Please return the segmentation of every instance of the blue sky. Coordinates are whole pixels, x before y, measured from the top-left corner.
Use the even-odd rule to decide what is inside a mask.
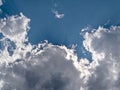
[[[69,47],[73,44],[77,44],[76,50],[79,57],[84,57],[84,56],[81,51],[82,46],[82,38],[80,35],[80,30],[88,26],[93,28],[97,28],[99,26],[107,27],[108,28],[112,25],[119,25],[120,23],[120,4],[119,6],[120,0],[75,0],[35,0],[37,1],[29,0],[11,0],[5,0],[4,5],[0,7],[2,7],[3,13],[1,16],[1,17],[7,14],[10,15],[17,14],[21,12],[22,12],[28,17],[31,19],[30,25],[31,29],[28,34],[29,40],[31,43],[36,44],[42,41],[47,40],[51,43],[58,45],[65,45],[68,47]],[[64,17],[60,19],[55,18],[55,16],[52,10],[55,10],[59,12],[60,13],[64,14]]]

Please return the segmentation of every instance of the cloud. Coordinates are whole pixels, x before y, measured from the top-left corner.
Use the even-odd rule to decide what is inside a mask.
[[[1,47],[0,50],[0,90],[79,90],[81,85],[80,72],[77,68],[77,64],[75,65],[77,62],[77,57],[74,53],[74,50],[70,49],[68,49],[64,46],[60,46],[54,45],[51,44],[46,42],[44,43],[40,43],[37,45],[31,45],[28,41],[27,32],[29,28],[29,22],[30,20],[21,13],[20,15],[14,15],[0,20],[0,32],[2,36],[0,40]]]
[[[31,20],[26,17],[21,13],[18,17],[17,15],[10,16],[6,18],[0,20],[0,32],[3,36],[1,40],[0,41],[1,46],[2,50],[1,48],[0,53],[1,51],[0,56],[1,60],[0,61],[1,63],[6,62],[6,63],[15,61],[18,58],[24,58],[25,55],[27,50],[28,50],[33,47],[30,47],[30,45],[25,46],[24,44],[27,40],[26,34],[27,36],[27,31],[29,28],[29,21]],[[11,56],[8,54],[12,54],[13,52],[13,55]],[[21,50],[24,48],[25,48],[25,50]]]
[[[120,27],[118,26],[113,26],[109,29],[104,28],[100,27],[97,30],[93,29],[93,31],[89,32],[85,31],[83,36],[84,38],[83,45],[85,49],[92,53],[92,62],[90,62],[85,58],[81,59],[78,63],[78,58],[75,54],[73,49],[68,49],[64,46],[60,46],[54,45],[51,44],[46,42],[44,43],[40,43],[37,45],[31,45],[28,41],[27,32],[29,28],[29,24],[30,20],[21,13],[20,15],[14,15],[0,20],[0,32],[3,36],[0,40],[1,47],[0,52],[0,86],[1,90],[35,90],[40,90],[38,89],[45,90],[99,90],[118,90],[120,89],[119,85],[120,81],[120,73],[119,69],[120,67],[119,58],[120,52],[119,48],[120,40]]]
[[[25,39],[27,34],[27,30],[29,29],[28,23],[29,25],[30,19],[26,18],[21,12],[20,15],[20,16],[13,15],[13,16],[2,19],[1,20],[0,24],[1,28],[0,26],[0,32],[7,38],[15,42],[19,42],[20,43],[24,42]],[[18,39],[19,37],[19,41]]]
[[[65,16],[64,15],[63,13],[60,13],[56,10],[52,10],[52,12],[55,16],[57,19],[61,19]]]
[[[79,72],[74,66],[72,62],[73,61],[68,60],[65,58],[66,54],[64,50],[54,46],[48,46],[50,47],[46,47],[46,48],[42,53],[38,54],[34,54],[30,56],[30,59],[22,59],[13,63],[11,63],[6,67],[8,68],[2,68],[2,70],[0,76],[3,81],[4,81],[4,85],[2,89],[5,90],[15,90],[13,89],[20,90],[57,90],[71,90],[76,89],[74,90],[79,90],[80,86]],[[1,66],[4,67],[6,66]],[[60,54],[61,53],[63,54]],[[4,73],[6,74],[3,74]]]
[[[85,90],[119,90],[120,88],[119,83],[120,85],[120,69],[119,71],[120,65],[120,33],[120,27],[118,26],[113,26],[109,29],[105,29],[107,28],[100,27],[93,32],[90,33],[86,32],[84,36],[84,40],[85,39],[83,43],[85,48],[90,52],[92,53],[92,57],[93,61],[91,62],[90,69],[92,71],[90,76],[84,87]]]

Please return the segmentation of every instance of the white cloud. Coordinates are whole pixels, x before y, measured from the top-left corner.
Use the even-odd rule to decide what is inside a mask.
[[[56,10],[52,10],[53,13],[57,19],[61,19],[65,16],[64,15],[63,13],[60,13]]]
[[[74,49],[68,49],[64,46],[60,46],[54,45],[51,44],[46,42],[44,43],[40,43],[37,45],[31,45],[27,40],[27,33],[30,19],[29,19],[22,14],[18,15],[14,15],[0,20],[0,25],[1,25],[0,29],[0,33],[4,34],[3,35],[2,39],[0,41],[1,46],[2,44],[2,48],[0,50],[0,63],[1,61],[0,68],[0,79],[2,84],[0,85],[1,90],[57,90],[79,90],[81,83],[80,75],[80,71],[76,69],[78,64],[77,61],[77,57],[74,53]],[[29,44],[25,44],[26,41]]]
[[[88,51],[92,53],[92,56],[93,60],[90,66],[90,69],[92,72],[85,86],[85,90],[120,90],[120,85],[119,87],[120,81],[120,69],[119,71],[120,65],[120,33],[120,27],[118,26],[113,26],[109,29],[107,29],[100,27],[95,31],[90,33],[86,33],[84,37],[85,39],[83,43],[85,47]]]
[[[14,17],[14,15],[0,20],[0,33],[2,33],[4,37],[0,40],[0,44],[1,44],[3,50],[0,50],[1,54],[0,52],[0,56],[1,60],[0,61],[1,63],[6,62],[6,63],[10,61],[10,62],[14,62],[17,58],[24,58],[26,53],[26,50],[29,51],[29,49],[33,48],[32,47],[32,46],[30,47],[30,44],[26,46],[24,44],[25,41],[27,41],[27,36],[26,38],[27,32],[28,28],[29,30],[29,26],[28,24],[30,20],[21,13],[20,16],[15,15]],[[11,53],[8,52],[8,48],[10,48],[11,46],[11,50],[13,53],[13,55],[12,56],[8,55]],[[12,49],[14,49],[15,47],[14,53]],[[21,50],[24,48],[25,50]]]
[[[26,18],[21,12],[20,15],[21,16],[14,16],[14,15],[10,17],[7,17],[7,19],[5,18],[0,20],[1,21],[0,24],[1,28],[0,26],[0,32],[7,38],[15,42],[20,43],[24,42],[25,39],[27,34],[27,30],[29,29],[28,22],[29,24],[30,19]],[[18,39],[19,37],[19,41]]]

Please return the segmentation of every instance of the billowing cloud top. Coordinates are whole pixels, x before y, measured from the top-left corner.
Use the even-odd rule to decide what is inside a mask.
[[[90,66],[90,67],[92,70],[92,72],[87,82],[86,83],[85,88],[86,86],[85,90],[87,89],[88,90],[119,90],[120,88],[119,83],[120,85],[120,69],[119,71],[120,65],[120,51],[119,53],[120,45],[119,47],[120,41],[120,27],[118,26],[113,26],[109,29],[107,29],[100,27],[96,30],[90,33],[85,33],[84,39],[85,39],[83,43],[85,48],[90,52],[92,53],[92,58],[93,60]]]
[[[65,46],[58,46],[50,44],[46,42],[44,43],[40,43],[37,45],[31,45],[28,41],[27,36],[27,32],[29,28],[29,22],[30,20],[21,13],[20,15],[10,16],[6,18],[0,20],[0,32],[2,36],[0,40],[0,45],[1,43],[0,50],[0,90],[71,90],[79,90],[81,84],[80,77],[80,73],[74,65],[77,61],[77,57],[74,55],[74,51],[66,48]]]

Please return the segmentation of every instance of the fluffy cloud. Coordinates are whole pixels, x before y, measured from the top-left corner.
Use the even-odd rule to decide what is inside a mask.
[[[29,28],[29,22],[30,20],[21,13],[20,15],[10,16],[6,18],[0,20],[0,32],[2,36],[0,40],[1,47],[0,50],[0,90],[79,90],[80,88],[81,83],[80,74],[79,70],[77,70],[77,57],[78,56],[74,55],[74,50],[70,49],[68,49],[64,46],[58,46],[47,43],[47,41],[44,43],[40,43],[37,45],[31,45],[28,41],[27,36],[27,32]]]
[[[90,52],[92,53],[92,58],[93,60],[90,65],[90,70],[92,71],[90,76],[84,87],[85,90],[119,90],[120,88],[119,83],[120,85],[120,69],[119,71],[120,65],[120,33],[120,27],[118,26],[113,26],[109,29],[107,29],[100,27],[96,30],[90,33],[85,33],[84,37],[85,39],[83,43],[85,48]]]
[[[30,59],[19,59],[19,62],[18,60],[13,63],[9,63],[9,64],[7,67],[7,68],[3,65],[1,69],[1,72],[0,77],[4,82],[4,83],[1,90],[71,90],[76,89],[74,90],[79,90],[80,86],[79,72],[78,71],[73,65],[72,61],[69,61],[65,58],[66,54],[64,50],[54,46],[48,46],[50,47],[46,47],[42,53],[38,54],[34,55],[36,54],[31,55]]]
[[[27,36],[26,38],[27,32],[27,31],[29,28],[29,21],[31,20],[26,17],[21,13],[19,16],[15,15],[5,18],[0,20],[0,32],[3,37],[0,40],[0,47],[1,45],[0,53],[1,51],[0,56],[1,61],[0,59],[0,61],[1,63],[6,62],[6,63],[15,61],[18,58],[24,58],[27,51],[31,51],[29,50],[33,47],[31,46],[30,48],[30,44],[28,45],[24,45],[25,42],[27,42]],[[14,54],[12,56],[8,55],[10,54]],[[26,49],[24,50],[21,49]]]
[[[20,43],[25,42],[26,34],[27,36],[27,31],[29,28],[28,24],[30,20],[31,19],[26,18],[21,12],[20,15],[21,16],[16,16],[14,15],[10,17],[9,17],[6,19],[7,18],[1,19],[0,24],[1,28],[0,26],[0,32],[7,38],[15,42]],[[19,37],[19,41],[18,39]]]

